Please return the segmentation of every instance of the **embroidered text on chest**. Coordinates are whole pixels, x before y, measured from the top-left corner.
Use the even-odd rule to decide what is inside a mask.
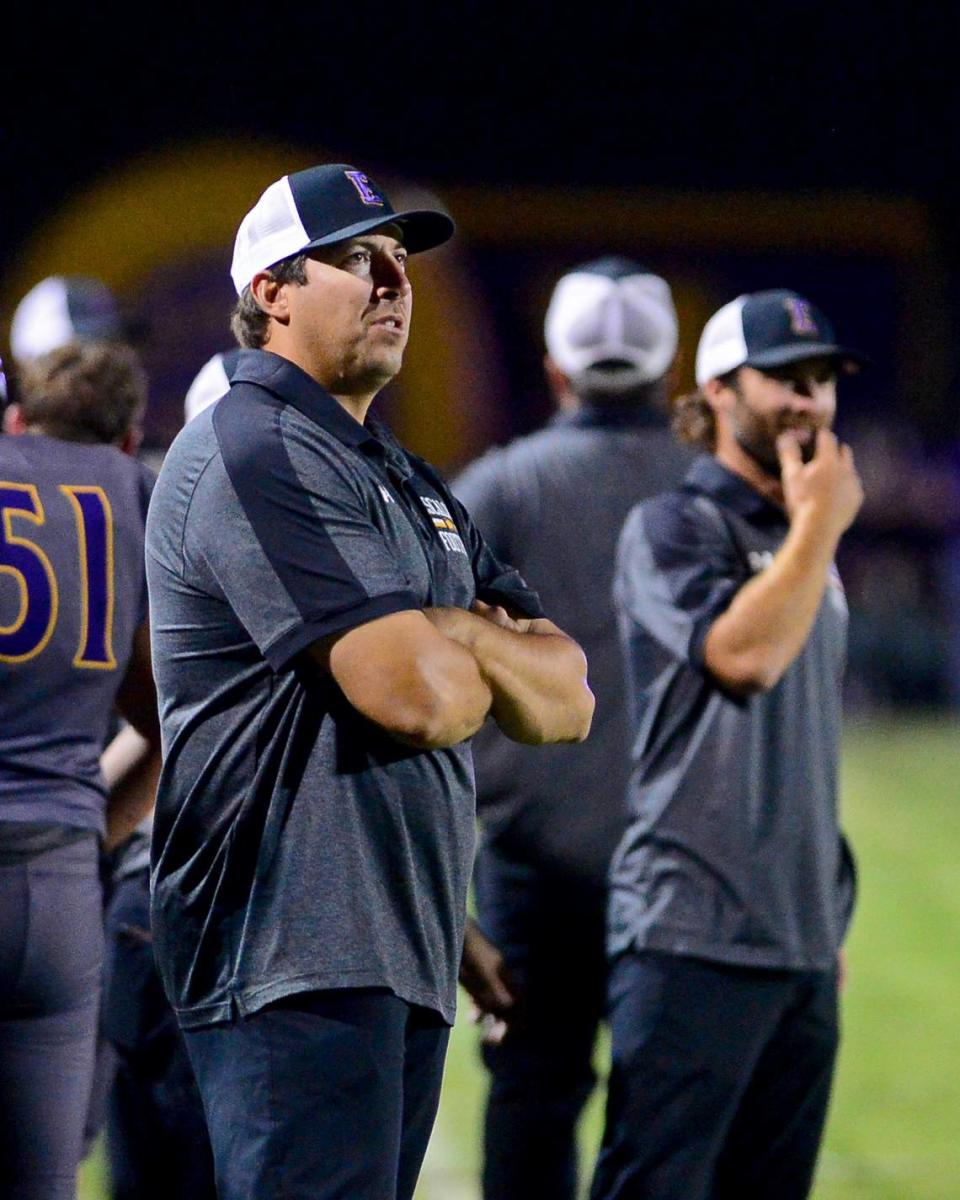
[[[432,497],[420,495],[420,499],[430,516],[441,540],[449,551],[467,555],[467,550],[458,532],[449,510],[444,503]]]

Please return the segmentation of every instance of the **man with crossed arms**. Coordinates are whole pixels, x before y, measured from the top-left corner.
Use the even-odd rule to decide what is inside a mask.
[[[407,256],[447,240],[453,224],[441,211],[396,212],[368,175],[339,163],[287,175],[267,189],[238,230],[232,272],[239,298],[232,325],[242,349],[228,394],[185,426],[164,461],[148,523],[148,572],[165,752],[153,840],[154,932],[160,972],[182,1025],[205,1105],[221,1200],[346,1196],[359,1200],[406,1200],[412,1195],[435,1113],[460,960],[475,826],[470,738],[489,716],[511,737],[534,743],[583,739],[594,708],[580,648],[543,617],[538,599],[514,570],[497,561],[435,470],[402,447],[367,411],[377,393],[400,369],[412,317]]]

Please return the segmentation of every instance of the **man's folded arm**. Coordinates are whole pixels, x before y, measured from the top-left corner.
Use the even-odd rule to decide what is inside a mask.
[[[500,729],[512,740],[530,744],[541,744],[583,741],[589,732],[595,701],[588,685],[586,658],[578,644],[547,619],[512,619],[503,608],[477,602],[473,612],[457,608],[434,608],[425,610],[425,617],[448,638],[459,643],[472,653],[493,696],[490,712]]]
[[[438,630],[421,611],[407,610],[380,617],[314,643],[310,648],[311,657],[329,672],[352,706],[397,739],[421,749],[436,749],[454,745],[473,735],[483,723],[492,705],[492,691],[470,651]]]

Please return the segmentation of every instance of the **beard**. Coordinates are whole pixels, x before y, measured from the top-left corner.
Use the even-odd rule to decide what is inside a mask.
[[[734,437],[740,447],[767,474],[778,481],[782,475],[776,441],[780,434],[787,430],[796,430],[801,434],[800,449],[802,459],[805,463],[811,461],[816,451],[817,423],[798,419],[795,415],[786,411],[761,418],[741,401],[735,415]]]

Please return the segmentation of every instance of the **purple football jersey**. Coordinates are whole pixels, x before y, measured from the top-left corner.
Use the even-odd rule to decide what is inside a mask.
[[[36,434],[0,437],[0,821],[25,821],[103,830],[104,786],[98,762],[113,712],[116,695],[130,659],[134,632],[147,615],[143,557],[144,524],[153,478],[151,470],[113,446],[73,443]]]

